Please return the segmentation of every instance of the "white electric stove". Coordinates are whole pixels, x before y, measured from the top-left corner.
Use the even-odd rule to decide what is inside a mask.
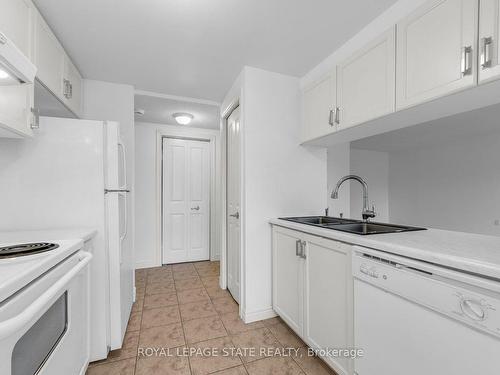
[[[67,240],[36,242],[14,242],[0,243],[0,303],[58,264],[65,259],[81,249],[83,246],[83,241],[79,239]],[[34,244],[45,244],[50,245],[52,244],[58,247],[44,251],[38,252]],[[22,254],[22,246],[33,245],[26,247],[27,251],[32,249],[33,253],[28,252]],[[10,250],[13,246],[20,249],[19,253],[15,254],[15,250]],[[2,251],[2,248],[9,248],[10,251]]]
[[[85,374],[89,359],[89,272],[88,265],[93,255],[83,251],[83,242],[80,238],[68,240],[46,240],[35,242],[9,241],[0,243],[0,375],[41,375],[70,374],[81,375]]]

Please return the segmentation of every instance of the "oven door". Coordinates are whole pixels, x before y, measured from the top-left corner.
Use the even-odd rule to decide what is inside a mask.
[[[0,375],[73,375],[84,374],[88,363],[89,353],[89,273],[87,266],[93,256],[89,253],[78,252],[0,305]]]

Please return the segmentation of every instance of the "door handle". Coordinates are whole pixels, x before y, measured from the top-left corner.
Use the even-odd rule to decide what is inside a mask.
[[[239,219],[240,215],[239,212],[234,213],[236,214],[232,214],[228,215],[231,217],[235,217],[233,218]]]
[[[195,206],[197,207],[192,207],[191,210],[195,210],[198,211],[200,210],[200,206]]]
[[[492,37],[483,37],[485,38],[481,38],[481,50],[480,63],[482,68],[485,69],[491,67],[492,63],[491,52],[491,50],[493,42]]]

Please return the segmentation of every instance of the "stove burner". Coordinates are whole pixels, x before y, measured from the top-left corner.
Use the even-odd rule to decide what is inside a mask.
[[[31,255],[45,252],[53,250],[59,247],[59,244],[48,243],[30,243],[24,244],[15,245],[4,247],[0,247],[0,259],[5,258],[10,258]]]

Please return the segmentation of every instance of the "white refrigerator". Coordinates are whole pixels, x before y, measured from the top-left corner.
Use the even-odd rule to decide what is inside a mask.
[[[133,302],[134,278],[134,260],[133,245],[130,234],[133,229],[127,215],[130,195],[126,172],[126,150],[120,138],[119,123],[42,117],[40,121],[40,128],[33,138],[20,140],[0,139],[0,231],[58,229],[85,227],[96,228],[98,232],[93,244],[93,260],[91,264],[91,321],[90,344],[91,360],[104,359],[108,351],[121,348]]]

